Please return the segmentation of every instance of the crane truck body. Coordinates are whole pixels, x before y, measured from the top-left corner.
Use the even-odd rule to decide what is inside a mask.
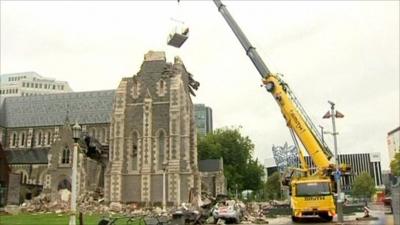
[[[322,139],[319,133],[301,105],[289,87],[281,78],[278,74],[271,73],[255,49],[241,30],[226,8],[220,0],[213,0],[216,6],[238,39],[261,76],[265,88],[272,95],[279,106],[295,142],[299,139],[302,144],[316,166],[318,170],[311,175],[304,159],[301,151],[297,145],[301,164],[301,168],[295,169],[291,172],[292,176],[287,178],[285,184],[289,186],[289,191],[291,198],[292,220],[297,221],[301,218],[312,216],[318,216],[327,221],[331,221],[336,212],[334,199],[335,185],[333,174],[336,170],[335,166],[330,160],[333,155],[326,144]]]

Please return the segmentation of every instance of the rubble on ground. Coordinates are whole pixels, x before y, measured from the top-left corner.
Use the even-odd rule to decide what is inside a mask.
[[[185,203],[178,207],[168,209],[167,212],[163,211],[161,207],[139,207],[139,205],[135,203],[124,204],[112,203],[109,205],[105,204],[103,194],[101,191],[93,192],[86,192],[78,197],[78,210],[84,214],[90,214],[94,213],[99,214],[110,214],[152,216],[165,216],[172,218],[178,211],[183,212],[183,215],[193,221],[197,220],[207,224],[212,223],[217,223],[224,224],[226,221],[215,221],[212,215],[212,210],[218,202],[214,197],[210,195],[202,194],[201,200],[193,204]],[[25,202],[18,207],[21,212],[40,213],[68,213],[70,209],[70,200],[71,192],[65,189],[59,191],[56,196],[53,196],[54,201],[51,201],[51,194],[45,194],[43,193],[30,200],[25,200]],[[241,208],[242,212],[241,223],[246,224],[264,224],[268,223],[265,216],[269,209],[283,203],[274,201],[266,202],[256,202],[244,203],[238,200],[232,200]]]

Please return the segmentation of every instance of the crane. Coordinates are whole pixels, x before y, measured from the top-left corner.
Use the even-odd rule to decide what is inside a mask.
[[[281,77],[279,74],[275,74],[270,71],[256,50],[252,45],[233,18],[221,0],[213,0],[219,11],[222,15],[243,47],[247,55],[254,65],[261,76],[263,85],[268,92],[271,93],[278,105],[296,144],[298,138],[316,166],[317,171],[311,175],[304,159],[302,150],[297,146],[301,165],[300,171],[304,172],[299,176],[290,177],[286,184],[290,186],[291,203],[292,213],[292,220],[297,221],[303,217],[307,217],[311,215],[316,215],[327,221],[331,221],[336,212],[334,201],[335,184],[333,174],[337,169],[334,163],[330,161],[333,155],[329,148],[322,138],[320,134],[289,86]],[[349,171],[349,167],[340,167],[345,172]]]

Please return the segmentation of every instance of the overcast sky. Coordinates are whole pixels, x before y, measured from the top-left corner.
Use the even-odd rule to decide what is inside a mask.
[[[255,155],[261,162],[272,156],[272,146],[292,142],[284,120],[276,103],[266,90],[260,87],[260,76],[212,1],[183,1],[179,4],[174,1],[100,1],[72,2],[53,1],[1,1],[1,73],[35,71],[42,75],[68,81],[74,91],[116,89],[122,77],[132,76],[138,72],[145,53],[150,50],[165,51],[170,62],[176,54],[180,56],[188,69],[201,84],[194,102],[206,104],[213,109],[214,127],[241,126],[243,134],[248,135],[255,144]],[[320,125],[331,131],[331,121],[321,119],[329,108],[328,100],[335,102],[337,109],[346,116],[337,121],[339,153],[381,152],[384,170],[388,168],[387,133],[400,125],[399,100],[399,1],[393,1],[242,1],[225,1],[226,6],[272,72],[284,73],[284,80],[289,84],[316,125]],[[190,29],[190,37],[180,50],[166,45],[168,32],[176,25],[171,18],[183,21]],[[328,135],[324,137],[333,150],[332,136]]]

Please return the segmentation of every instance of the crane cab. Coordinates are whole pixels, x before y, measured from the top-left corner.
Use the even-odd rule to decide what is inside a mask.
[[[168,37],[167,44],[174,47],[179,48],[183,45],[188,38],[189,32],[189,28],[184,26],[183,25],[176,25],[175,27],[170,33]]]

